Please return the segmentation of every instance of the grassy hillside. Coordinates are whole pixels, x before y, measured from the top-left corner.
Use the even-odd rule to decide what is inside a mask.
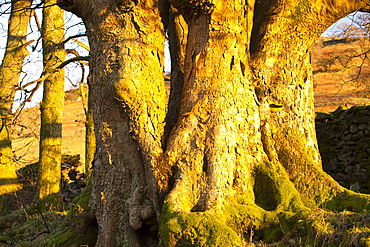
[[[312,59],[314,74],[315,110],[321,112],[332,112],[340,105],[345,103],[351,105],[366,103],[370,103],[369,92],[369,83],[366,81],[370,74],[370,68],[368,62],[370,61],[362,59],[366,56],[358,56],[362,52],[369,49],[369,41],[353,40],[348,43],[339,43],[331,45],[325,45],[323,38],[314,45],[312,52]],[[358,78],[359,66],[362,64],[360,76]],[[359,80],[351,80],[357,77]],[[349,59],[354,56],[357,58]]]
[[[27,164],[33,163],[38,161],[40,118],[40,111],[39,107],[32,107],[34,108],[24,109],[18,118],[13,129],[13,147],[15,154],[16,164],[16,168],[20,168]],[[84,163],[84,157],[85,149],[84,145],[85,129],[84,123],[85,119],[85,116],[83,108],[83,104],[81,100],[72,101],[68,100],[65,103],[63,118],[63,148],[62,150],[63,154],[80,154],[82,163]]]

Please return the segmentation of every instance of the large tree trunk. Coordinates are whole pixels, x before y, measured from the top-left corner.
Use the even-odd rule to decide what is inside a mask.
[[[313,44],[326,29],[337,20],[366,5],[361,6],[358,1],[347,1],[343,3],[339,2],[335,4],[324,1],[316,4],[290,3],[279,5],[273,2],[265,3],[260,2],[255,5],[254,20],[251,43],[251,65],[256,83],[256,95],[260,104],[262,141],[264,145],[265,152],[271,162],[278,162],[282,165],[307,205],[331,205],[330,201],[340,193],[347,193],[329,176],[322,171],[321,159],[318,151],[314,121],[315,116],[314,105],[312,70],[310,59],[310,51]]]
[[[13,161],[13,155],[10,136],[10,125],[13,117],[12,112],[12,108],[14,100],[14,96],[17,89],[19,79],[22,69],[24,58],[29,54],[25,47],[30,43],[26,43],[26,38],[28,25],[31,13],[31,8],[32,0],[24,0],[20,1],[12,1],[11,6],[11,13],[9,21],[7,42],[6,49],[2,63],[0,67],[0,152],[0,195],[14,192],[20,189],[17,178]],[[9,200],[1,203],[0,208],[0,215],[4,211],[7,204],[9,204]]]
[[[47,208],[53,207],[61,202],[60,192],[61,182],[61,163],[62,141],[62,122],[64,103],[64,69],[57,70],[57,67],[65,60],[65,53],[64,46],[60,44],[64,41],[64,11],[55,6],[56,1],[52,0],[44,1],[42,30],[43,44],[43,52],[44,68],[43,73],[50,76],[45,79],[43,89],[43,99],[41,103],[40,155],[40,165],[38,182],[39,190],[38,195],[39,199],[50,198],[43,200]]]
[[[163,48],[164,36],[160,16],[167,25],[168,12],[163,10],[161,1],[106,1],[100,6],[76,0],[72,3],[62,0],[61,5],[81,16],[86,24],[91,46],[91,54],[93,106],[97,144],[94,167],[91,203],[99,226],[98,246],[147,246],[149,239],[149,227],[156,225],[158,216],[161,242],[165,246],[242,246],[249,231],[271,229],[268,241],[280,236],[291,226],[287,222],[295,222],[313,208],[324,206],[338,210],[348,207],[355,209],[369,209],[370,197],[349,192],[341,187],[322,170],[314,129],[313,88],[309,52],[314,42],[329,25],[349,13],[367,6],[366,1],[348,1],[337,3],[322,1],[219,1],[170,1],[173,5],[169,20],[172,57],[175,61],[170,99],[166,118],[166,93],[163,82]],[[187,35],[186,48],[181,34],[175,34],[181,27]],[[179,13],[183,15],[187,25],[180,19]],[[168,125],[165,132],[164,119]],[[344,201],[338,206],[339,198]]]
[[[149,230],[147,239],[141,237],[144,231],[156,221],[156,211],[158,214],[156,184],[153,174],[153,165],[161,153],[162,139],[164,128],[166,101],[166,89],[164,85],[163,68],[164,31],[159,11],[155,6],[156,1],[143,1],[126,6],[124,2],[106,1],[105,5],[98,6],[82,4],[80,15],[86,17],[85,21],[87,29],[91,51],[91,57],[90,64],[91,68],[90,95],[94,99],[93,104],[97,149],[93,166],[91,206],[95,213],[99,227],[99,235],[96,246],[144,246],[149,240]],[[101,11],[101,8],[108,8],[110,11]]]

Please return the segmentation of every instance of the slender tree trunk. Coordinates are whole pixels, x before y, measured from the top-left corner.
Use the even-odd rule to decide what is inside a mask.
[[[96,150],[96,144],[94,127],[93,112],[92,106],[93,100],[91,94],[90,95],[91,90],[86,89],[89,87],[85,87],[83,83],[80,84],[80,89],[82,97],[82,100],[87,103],[84,103],[84,108],[86,119],[85,127],[86,131],[85,138],[85,172],[89,177],[92,171],[92,164],[94,159],[94,155]]]
[[[338,210],[349,208],[357,210],[369,209],[369,196],[352,193],[342,188],[322,170],[314,131],[313,90],[309,53],[312,44],[329,25],[349,13],[369,5],[366,1],[267,1],[170,1],[187,23],[186,27],[172,12],[173,32],[182,26],[187,34],[185,50],[182,36],[174,34],[172,46],[178,45],[178,52],[172,53],[179,76],[174,81],[166,120],[166,93],[163,82],[163,30],[159,17],[166,19],[165,11],[159,12],[160,1],[106,1],[98,6],[91,2],[77,0],[73,2],[61,1],[61,5],[82,17],[86,23],[91,46],[92,89],[97,148],[94,164],[91,204],[99,226],[98,246],[147,246],[149,229],[159,224],[159,234],[162,246],[245,246],[250,230],[264,230],[266,242],[279,238],[311,210],[320,206]],[[164,131],[164,120],[169,127]],[[164,202],[159,199],[166,195]]]
[[[38,185],[39,187],[38,199],[43,199],[49,196],[59,196],[61,179],[61,162],[62,140],[62,117],[64,105],[64,74],[63,69],[56,70],[57,66],[64,61],[65,57],[64,47],[60,45],[64,38],[64,12],[55,5],[56,1],[49,0],[44,2],[42,31],[43,43],[44,74],[51,73],[44,82],[43,93],[43,100],[41,103],[41,118],[40,141],[40,164]],[[52,207],[55,202],[51,202],[47,207]]]
[[[29,43],[26,42],[27,29],[31,13],[31,0],[24,0],[20,1],[12,1],[12,6],[8,29],[8,34],[5,54],[0,69],[0,137],[0,195],[2,195],[16,191],[21,187],[18,183],[14,165],[12,160],[13,156],[10,135],[10,126],[12,119],[12,109],[14,98],[23,64],[24,59],[28,54],[26,47]],[[10,202],[6,202],[1,207],[1,213],[5,210],[3,206]]]

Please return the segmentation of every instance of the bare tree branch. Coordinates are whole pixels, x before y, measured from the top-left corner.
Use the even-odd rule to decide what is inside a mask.
[[[74,38],[71,39],[75,42],[75,43],[79,45],[88,51],[90,51],[90,47],[87,45]]]
[[[63,45],[67,43],[68,41],[73,40],[73,42],[75,38],[83,37],[87,37],[87,34],[85,33],[81,34],[79,34],[72,36],[69,37],[59,44],[59,45]],[[75,42],[77,43],[76,40]]]
[[[79,57],[75,57],[68,60],[60,64],[57,68],[57,69],[61,69],[70,63],[79,61],[82,62],[80,61],[85,61],[89,62],[90,58],[90,56],[77,56]]]

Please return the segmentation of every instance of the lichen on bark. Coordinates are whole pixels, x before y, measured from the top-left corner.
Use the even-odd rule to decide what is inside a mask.
[[[201,1],[170,1],[186,21],[187,43],[177,42],[186,53],[173,51],[179,56],[176,65],[183,63],[183,68],[177,67],[181,72],[172,86],[182,85],[181,96],[178,91],[171,96],[168,116],[175,113],[165,133],[166,93],[163,82],[163,50],[164,34],[158,9],[146,8],[160,5],[161,1],[138,1],[128,12],[108,1],[102,7],[88,1],[87,7],[77,11],[86,23],[91,46],[92,86],[95,101],[93,105],[97,144],[94,166],[91,206],[100,227],[97,245],[145,245],[139,239],[145,235],[141,230],[159,223],[159,236],[163,246],[243,246],[248,241],[246,237],[251,230],[258,230],[267,242],[283,237],[285,232],[298,226],[298,221],[306,217],[309,211],[318,207],[341,208],[338,204],[340,197],[346,201],[344,208],[351,207],[358,197],[363,208],[367,209],[368,196],[352,194],[342,188],[322,170],[316,140],[314,126],[312,72],[309,61],[309,50],[313,43],[328,26],[339,17],[367,5],[356,1],[343,1],[329,4],[324,1]],[[201,3],[212,7],[206,12]],[[81,1],[76,0],[74,8],[81,6]]]

